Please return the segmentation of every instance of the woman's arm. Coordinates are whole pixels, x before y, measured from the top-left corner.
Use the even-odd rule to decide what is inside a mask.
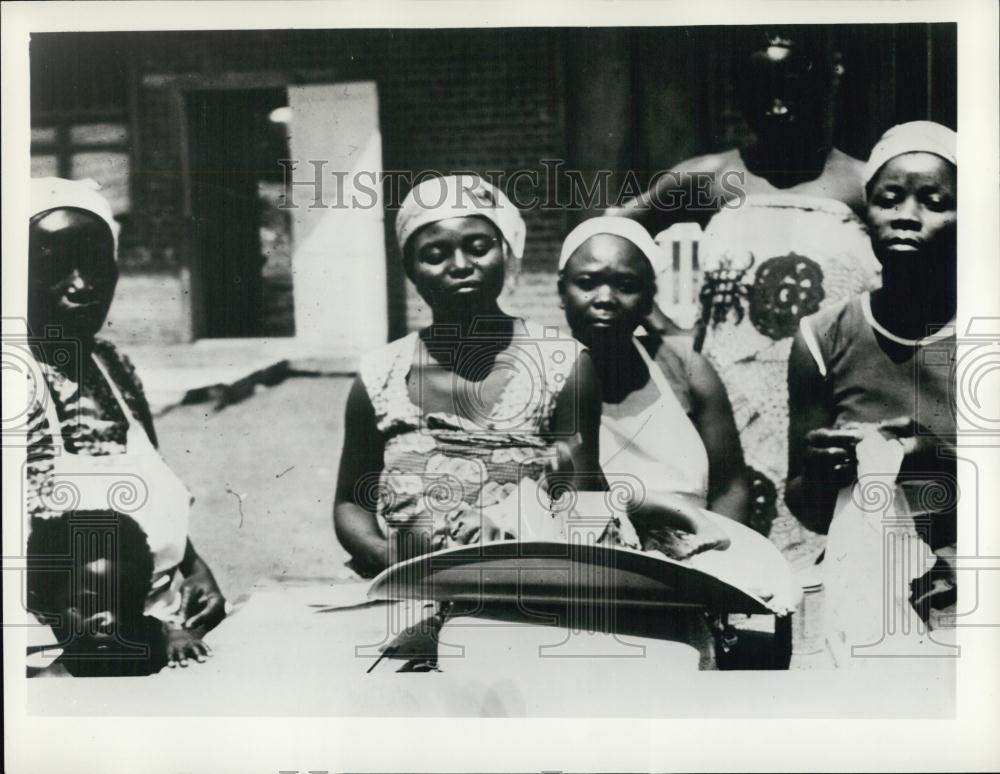
[[[605,215],[625,217],[636,220],[654,235],[677,222],[694,221],[704,224],[721,205],[720,188],[725,188],[721,176],[727,167],[725,155],[721,154],[708,154],[683,161],[656,177],[648,190],[639,196],[626,202],[619,207],[612,207],[605,211]],[[742,181],[734,180],[731,185]]]
[[[565,480],[579,491],[602,491],[608,487],[600,467],[599,456],[599,436],[602,408],[600,387],[594,365],[589,352],[582,349],[575,365],[557,398],[552,424],[552,430],[558,441],[566,443],[560,456],[569,456],[567,461],[560,460],[560,468]],[[572,474],[564,471],[572,466]]]
[[[808,528],[823,533],[827,532],[839,490],[851,482],[856,474],[853,448],[848,440],[829,429],[836,419],[828,386],[801,334],[797,333],[793,341],[788,364],[789,415],[788,462],[785,497],[789,509]]]
[[[387,567],[388,555],[386,539],[379,528],[375,514],[378,485],[374,482],[383,468],[383,445],[372,405],[362,381],[359,376],[354,382],[348,396],[345,417],[344,440],[335,494],[333,517],[336,537],[353,558],[355,566],[364,574],[376,574]]]
[[[184,556],[179,566],[180,572],[185,577],[180,587],[181,602],[180,606],[181,614],[184,618],[184,628],[193,631],[199,638],[216,626],[226,615],[226,601],[208,563],[200,556],[189,537],[186,544]]]
[[[724,386],[711,364],[700,354],[692,353],[688,370],[693,402],[694,423],[708,452],[709,474],[708,509],[743,523],[749,521],[750,495],[743,453],[730,402]]]

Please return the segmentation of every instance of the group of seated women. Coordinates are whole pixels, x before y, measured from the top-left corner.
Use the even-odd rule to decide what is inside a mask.
[[[523,220],[502,193],[480,179],[445,178],[426,181],[404,202],[395,225],[405,272],[432,311],[433,324],[367,355],[348,399],[345,438],[335,505],[335,529],[359,573],[367,576],[414,555],[471,542],[546,535],[545,512],[504,508],[518,487],[555,478],[583,490],[602,490],[623,481],[631,488],[629,500],[596,540],[680,558],[728,546],[750,517],[752,493],[726,388],[686,335],[667,335],[654,318],[657,279],[666,258],[647,231],[632,220],[612,215],[585,220],[566,237],[558,261],[558,295],[574,340],[554,339],[534,324],[508,315],[498,306],[507,259],[520,257],[525,238]],[[924,619],[954,601],[953,575],[947,561],[955,540],[955,501],[950,496],[928,507],[927,485],[953,487],[955,412],[949,401],[949,371],[926,347],[953,348],[956,304],[956,163],[954,131],[920,120],[891,128],[876,145],[862,175],[871,248],[881,267],[881,288],[825,306],[800,320],[787,365],[788,415],[787,505],[809,528],[825,534],[837,514],[852,504],[851,487],[859,478],[858,447],[881,444],[874,472],[891,475],[899,489],[896,505],[920,523],[920,537],[937,551],[937,563],[914,582],[910,601]],[[450,482],[450,496],[440,498],[441,482]]]
[[[370,577],[398,562],[442,549],[485,541],[542,539],[561,534],[543,500],[568,490],[601,492],[620,485],[629,493],[592,538],[600,544],[661,553],[681,562],[705,552],[730,550],[749,519],[752,496],[733,412],[722,381],[686,335],[667,335],[651,320],[665,256],[642,225],[621,216],[587,219],[567,235],[559,257],[557,289],[571,338],[508,314],[499,306],[508,266],[523,255],[527,233],[521,215],[500,190],[473,176],[427,179],[410,193],[396,217],[395,230],[405,273],[431,310],[432,324],[365,355],[348,398],[334,513],[335,531],[359,576]],[[30,224],[29,323],[34,332],[57,326],[82,344],[82,357],[65,358],[42,341],[34,347],[42,378],[29,440],[30,556],[59,556],[77,524],[97,531],[105,517],[122,526],[118,542],[96,542],[83,554],[81,582],[61,585],[41,571],[29,574],[29,608],[80,630],[63,630],[62,668],[80,675],[100,668],[91,653],[151,644],[135,672],[202,659],[211,652],[200,638],[225,615],[226,604],[209,568],[186,536],[190,495],[158,456],[147,404],[129,362],[95,337],[107,314],[116,282],[116,229],[105,201],[78,182],[37,180]],[[811,528],[825,532],[858,472],[858,446],[875,435],[900,448],[899,483],[919,481],[953,465],[954,415],[948,401],[948,372],[920,357],[927,344],[954,346],[956,279],[956,162],[954,132],[927,121],[890,129],[876,146],[864,174],[868,229],[882,272],[882,288],[804,317],[789,360],[790,417],[787,504]],[[148,483],[150,497],[124,514],[80,484],[87,474],[133,471]],[[953,590],[946,566],[938,566],[913,598],[924,616]],[[135,576],[129,606],[105,598],[100,578],[124,566]],[[944,557],[953,541],[954,509],[933,515],[928,540]],[[76,478],[72,510],[57,508],[61,477]],[[527,490],[542,507],[522,508]]]

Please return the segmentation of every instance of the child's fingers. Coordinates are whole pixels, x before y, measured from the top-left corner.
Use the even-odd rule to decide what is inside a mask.
[[[211,655],[211,651],[205,643],[200,640],[193,645],[196,650],[196,659],[203,664],[206,658]]]

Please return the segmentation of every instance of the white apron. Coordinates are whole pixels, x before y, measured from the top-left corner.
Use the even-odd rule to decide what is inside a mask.
[[[46,414],[52,433],[53,453],[50,494],[40,496],[46,506],[56,514],[71,510],[114,510],[131,516],[146,533],[154,564],[152,587],[146,603],[146,613],[166,620],[174,614],[179,599],[173,581],[176,569],[183,557],[187,541],[191,493],[169,467],[152,444],[140,422],[133,417],[118,388],[98,359],[92,356],[117,401],[128,424],[126,451],[120,454],[102,455],[69,454],[64,448],[60,422],[51,394],[46,402]]]
[[[798,602],[798,590],[794,585],[788,564],[770,541],[747,527],[724,516],[706,510],[709,474],[708,453],[699,433],[677,398],[665,376],[640,343],[633,340],[649,371],[653,382],[660,392],[660,400],[632,417],[611,417],[604,413],[600,433],[600,451],[603,469],[610,486],[626,484],[634,487],[637,478],[645,489],[668,492],[683,497],[726,534],[730,541],[728,549],[707,551],[685,560],[687,564],[715,575],[737,586],[764,596],[776,611],[793,610]],[[703,668],[714,668],[714,643],[703,621],[692,621],[692,632],[701,632],[688,643],[700,651]]]
[[[702,439],[681,405],[667,379],[639,341],[633,338],[633,343],[646,365],[653,383],[661,395],[657,401],[633,416],[610,417],[604,405],[599,438],[601,466],[610,487],[642,488],[638,494],[648,490],[668,491],[684,497],[700,508],[704,508],[707,502],[708,456]],[[702,613],[678,609],[673,614],[680,628],[687,632],[683,642],[697,652],[700,669],[715,670],[714,640]]]
[[[682,496],[698,508],[705,508],[707,501],[709,464],[707,451],[699,433],[677,398],[664,374],[639,341],[633,339],[633,343],[646,365],[653,383],[660,393],[660,399],[634,416],[609,416],[608,405],[604,404],[599,438],[601,466],[610,485],[634,485],[636,478],[645,489],[664,491]]]

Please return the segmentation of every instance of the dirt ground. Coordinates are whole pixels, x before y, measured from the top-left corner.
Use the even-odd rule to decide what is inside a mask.
[[[332,500],[341,451],[344,407],[351,380],[345,377],[291,378],[271,388],[260,387],[253,397],[217,412],[211,403],[175,407],[155,420],[162,454],[196,497],[191,516],[190,535],[201,555],[207,559],[228,599],[235,602],[259,579],[332,578],[342,574],[347,556],[336,540],[332,524]]]

